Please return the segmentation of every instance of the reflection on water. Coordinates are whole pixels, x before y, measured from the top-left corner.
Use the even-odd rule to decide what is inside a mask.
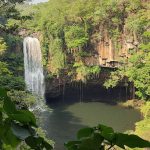
[[[51,106],[50,107],[54,110],[51,112],[44,112],[41,116],[44,129],[47,131],[48,136],[56,142],[56,150],[64,150],[63,146],[64,142],[68,141],[69,140],[75,139],[76,134],[77,130],[83,127],[88,126],[95,126],[100,123],[109,126],[113,127],[115,131],[124,132],[124,131],[134,129],[134,123],[140,120],[141,117],[139,112],[135,110],[131,109],[127,109],[116,105],[112,105],[106,104],[99,102],[89,102],[85,103],[71,103],[73,104],[67,103],[59,103],[51,104]]]

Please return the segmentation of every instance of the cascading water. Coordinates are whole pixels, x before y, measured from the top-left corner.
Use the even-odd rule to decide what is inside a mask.
[[[44,81],[43,69],[42,60],[42,56],[41,52],[40,43],[38,39],[37,38],[27,37],[24,40],[23,45],[24,57],[24,61],[25,77],[25,81],[27,90],[30,91],[35,95],[41,99],[43,99],[43,102],[40,101],[40,103],[44,103],[45,83],[44,85]],[[39,101],[38,104],[39,106]]]

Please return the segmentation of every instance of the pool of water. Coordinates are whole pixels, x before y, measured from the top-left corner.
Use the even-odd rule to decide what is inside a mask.
[[[114,105],[98,102],[84,102],[80,103],[78,102],[70,103],[58,102],[60,103],[56,103],[50,104],[50,108],[52,108],[52,112],[43,112],[41,115],[41,119],[42,125],[46,131],[48,135],[48,137],[55,141],[55,150],[64,150],[64,149],[63,145],[66,141],[75,139],[76,135],[76,133],[80,128],[88,126],[92,127],[98,125],[98,124],[102,124],[113,127],[115,131],[122,132],[134,129],[134,123],[140,120],[141,119],[141,115],[140,114],[137,110],[124,108],[120,106],[116,105]]]

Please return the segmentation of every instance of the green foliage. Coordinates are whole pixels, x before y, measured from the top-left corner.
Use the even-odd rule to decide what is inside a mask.
[[[44,149],[49,150],[53,149],[53,148],[50,144],[43,140],[45,139],[41,137],[35,137],[31,136],[27,138],[26,137],[25,141],[27,144],[28,145],[33,149],[42,150]]]
[[[53,147],[54,147],[55,142],[47,138],[46,135],[47,134],[46,131],[39,127],[39,128],[36,129],[36,132],[39,136],[40,134],[40,137],[44,138],[45,141],[51,145],[53,145]]]
[[[108,90],[108,88],[112,88],[118,85],[120,81],[122,81],[124,77],[124,69],[123,68],[119,68],[117,71],[111,72],[110,77],[109,75],[109,79],[106,80],[104,84],[104,88],[105,86]]]
[[[77,140],[75,141],[71,141],[65,144],[65,147],[69,150],[98,150],[111,149],[115,146],[117,146],[123,149],[125,149],[126,146],[132,148],[141,147],[139,148],[150,147],[150,142],[146,141],[135,135],[131,135],[119,133],[115,133],[113,129],[109,127],[102,125],[98,125],[97,127],[91,128],[84,128],[79,130],[77,134]]]
[[[129,58],[128,63],[123,62],[125,64],[116,71],[111,73],[110,78],[110,79],[105,82],[104,86],[107,88],[116,86],[118,83],[124,79],[124,77],[127,77],[130,82],[133,82],[136,89],[136,95],[140,98],[145,100],[149,100],[150,96],[150,75],[149,77],[150,71],[150,45],[149,41],[145,41],[147,42],[141,44],[137,53],[131,54],[133,55]],[[147,31],[145,34],[149,39],[149,35]]]
[[[15,104],[19,106],[21,108],[28,108],[32,107],[35,103],[36,101],[35,97],[31,94],[24,91],[10,90],[12,91],[10,91],[7,93],[9,97],[10,97],[13,102],[15,102]]]
[[[3,39],[4,38],[0,38],[0,55],[2,55],[6,49],[7,48],[6,44]]]
[[[0,3],[0,12],[2,21],[0,21],[0,31],[2,30],[4,32],[13,31],[13,32],[19,27],[14,23],[9,29],[9,25],[7,28],[7,24],[6,26],[8,19],[13,19],[17,20],[21,19],[20,17],[20,13],[16,10],[15,5],[16,7],[16,3],[21,3],[25,0],[10,0],[4,1],[6,0],[1,0]]]
[[[90,53],[86,51],[81,50],[76,54],[80,56],[78,57],[84,57],[82,58],[87,57],[93,56],[90,54],[92,53]]]
[[[76,68],[76,72],[77,76],[76,74],[76,80],[80,80],[84,82],[86,82],[86,78],[88,75],[89,73],[87,65],[86,67],[81,61],[80,63],[76,63],[72,66]]]
[[[3,61],[7,63],[7,67],[8,69],[11,73],[12,74],[15,76],[23,76],[24,72],[24,65],[23,58],[23,54],[22,54],[18,52],[18,53],[17,55],[14,51],[13,53],[8,52],[6,53],[5,54],[2,59]]]
[[[16,3],[20,3],[24,1],[22,0],[12,0],[4,1],[6,0],[1,0],[0,3],[0,7],[1,5],[0,9],[0,13],[5,13],[3,12],[7,11],[11,8],[13,8],[13,7]]]
[[[144,104],[141,108],[141,113],[143,114],[144,118],[144,119],[136,123],[135,133],[142,137],[143,138],[147,140],[150,140],[150,133],[149,135],[150,127],[150,102],[146,102],[146,104]]]
[[[143,9],[141,8],[143,7],[140,1],[141,0],[137,0],[135,1],[131,1],[130,4],[127,9],[132,12],[134,11],[134,13],[132,13],[132,16],[129,16],[126,21],[126,25],[127,27],[130,31],[134,31],[139,34],[142,34],[149,25],[149,17],[148,17],[150,5],[149,4],[145,5]]]
[[[50,58],[48,66],[49,67],[51,72],[53,73],[51,74],[55,74],[58,75],[60,70],[63,69],[65,64],[64,65],[65,61],[65,59],[64,61],[65,57],[64,54],[62,50],[62,43],[60,39],[56,39],[52,41],[51,40],[49,47]]]
[[[9,50],[12,50],[17,44],[20,45],[22,44],[22,39],[20,37],[9,33],[10,34],[6,34],[4,37],[4,39],[7,44]]]
[[[23,75],[23,70],[20,65],[20,63],[16,58],[14,59],[10,59],[11,55],[12,57],[11,51],[13,51],[15,46],[20,43],[20,38],[16,37],[18,36],[13,36],[12,33],[13,31],[14,33],[17,28],[16,26],[15,28],[15,22],[13,26],[12,23],[9,27],[8,23],[9,24],[8,18],[14,18],[18,16],[19,15],[15,8],[16,3],[20,3],[24,1],[20,0],[15,0],[3,1],[4,0],[0,1],[0,8],[1,20],[3,21],[0,21],[0,31],[2,38],[4,39],[0,38],[0,60],[1,58],[0,65],[0,86],[4,87],[4,88],[9,90],[12,89],[24,89],[24,81],[23,77],[20,77],[20,75]]]
[[[23,77],[15,77],[11,75],[7,75],[3,76],[0,76],[0,86],[8,90],[14,89],[17,90],[24,90],[25,86],[24,79]]]
[[[22,142],[20,141],[25,141],[26,144],[32,148],[40,150],[45,149],[43,148],[50,150],[53,148],[49,143],[44,140],[44,138],[37,135],[35,130],[37,126],[35,117],[30,111],[26,110],[17,110],[14,104],[8,96],[6,91],[2,89],[0,89],[0,99],[3,103],[3,104],[0,109],[0,145],[1,149],[2,147],[7,145],[13,148],[14,147],[15,148]]]
[[[58,49],[63,52],[66,57],[66,68],[71,70],[73,73],[73,65],[76,61],[78,56],[83,57],[87,57],[85,52],[89,53],[89,51],[94,52],[95,44],[101,40],[105,37],[104,32],[106,31],[111,39],[115,46],[115,53],[117,54],[122,47],[122,42],[121,38],[124,33],[126,39],[128,39],[128,36],[133,38],[133,33],[139,42],[146,40],[143,34],[148,29],[149,25],[149,5],[147,2],[143,2],[139,0],[130,1],[132,0],[104,0],[100,1],[94,0],[77,0],[73,1],[65,0],[52,0],[45,4],[41,4],[31,8],[30,5],[29,12],[33,11],[33,16],[32,20],[28,20],[23,23],[22,26],[30,29],[34,32],[39,30],[43,37],[42,41],[43,48],[44,64],[48,69],[48,71],[53,73],[58,74],[63,71],[64,67],[59,64],[62,59],[60,52],[54,50]],[[80,55],[74,55],[70,57],[70,51],[74,53],[78,53]],[[57,44],[60,42],[54,42],[59,40],[61,41],[61,44]],[[83,76],[85,76],[85,71],[82,72]],[[68,67],[71,63],[72,67]],[[53,53],[54,57],[50,54]],[[26,6],[24,10],[26,12]],[[82,69],[85,70],[85,67]]]
[[[25,22],[25,24],[32,24],[32,30],[37,30],[42,32],[43,34],[43,44],[44,63],[47,67],[49,72],[51,72],[55,75],[59,75],[62,69],[64,69],[64,56],[68,53],[68,49],[77,49],[77,51],[82,49],[84,52],[84,48],[87,43],[89,39],[89,35],[88,31],[89,31],[90,22],[87,21],[91,19],[92,14],[89,10],[93,11],[94,10],[95,2],[88,0],[88,2],[84,1],[84,2],[80,1],[80,0],[72,2],[67,0],[62,0],[61,2],[58,0],[54,0],[51,2],[46,3],[48,4],[42,4],[36,7],[35,10],[36,14],[34,16],[33,21],[30,21],[30,23]],[[71,6],[72,10],[67,8],[70,8]],[[84,6],[86,5],[87,7]]]
[[[146,104],[145,105],[141,107],[141,112],[143,113],[144,117],[145,118],[149,119],[148,118],[150,119],[150,102],[146,102]]]
[[[22,75],[23,75],[23,63],[22,56],[13,54],[10,54],[8,53],[4,55],[2,59],[3,61],[4,62],[0,61],[0,86],[8,90],[16,89],[17,90],[24,90],[25,86],[24,79]]]
[[[88,38],[86,34],[88,33],[85,33],[84,28],[83,28],[79,26],[68,26],[67,28],[66,26],[65,33],[65,40],[68,48],[75,48],[84,46],[87,42]]]
[[[9,74],[10,76],[11,73],[8,69],[8,64],[4,63],[6,62],[1,62],[0,60],[0,77],[1,75],[5,75]]]
[[[9,67],[9,65],[7,63],[3,62],[0,61],[0,86],[3,87],[8,90],[14,89],[19,90],[24,90],[25,86],[24,80],[22,76],[15,77],[12,72],[8,69]],[[13,66],[11,67],[15,69],[15,66]],[[12,64],[14,63],[12,62],[11,62]]]
[[[76,80],[80,80],[84,82],[86,82],[86,81],[90,75],[97,74],[99,74],[101,69],[100,68],[99,66],[85,66],[83,62],[76,62],[73,66],[76,70]]]
[[[150,87],[149,89],[150,83],[150,79],[149,75],[150,71],[150,51],[144,52],[142,51],[134,55],[130,58],[130,65],[127,69],[126,73],[129,78],[129,80],[134,82],[134,85],[137,89],[136,93],[138,97],[142,98],[143,99],[149,99],[150,97]]]
[[[136,123],[135,126],[136,126],[135,129],[135,134],[136,134],[143,138],[147,140],[150,140],[150,137],[149,133],[150,129],[150,119],[145,119],[141,120],[141,121]]]
[[[89,67],[89,73],[92,74],[99,74],[101,70],[102,69],[98,66],[93,66]]]

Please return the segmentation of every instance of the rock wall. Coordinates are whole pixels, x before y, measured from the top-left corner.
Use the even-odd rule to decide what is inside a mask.
[[[105,67],[118,67],[120,64],[121,59],[127,60],[130,56],[131,51],[136,50],[138,49],[138,45],[139,43],[135,32],[131,33],[127,32],[124,28],[124,30],[120,36],[119,36],[117,40],[115,39],[114,41],[113,37],[111,37],[106,28],[101,31],[102,37],[98,43],[96,44],[96,48],[98,55],[99,65]]]
[[[98,65],[102,67],[114,68],[119,67],[121,59],[127,60],[130,56],[130,51],[134,50],[138,48],[138,39],[136,35],[136,33],[131,33],[123,29],[123,31],[120,35],[117,40],[110,36],[110,34],[107,28],[103,28],[101,29],[100,29],[99,33],[101,36],[100,40],[97,40],[90,45],[91,47],[89,48],[92,52],[90,56],[88,56],[82,57],[82,61],[83,61],[85,65],[89,66]],[[63,91],[65,84],[70,84],[71,82],[72,81],[67,78],[67,82],[66,79],[67,74],[66,76],[63,72],[64,76],[62,77],[55,77],[52,79],[46,79],[46,97],[50,97],[51,98],[60,96],[63,92]],[[101,86],[103,84],[102,81],[105,81],[109,74],[102,71],[99,76],[94,76],[87,82],[90,82],[94,84],[98,82]],[[38,38],[41,42],[42,36],[40,33],[30,33],[29,31],[23,30],[21,31],[20,32],[20,36],[23,37],[28,36],[32,36]],[[71,57],[73,52],[66,55],[68,55],[68,59],[69,63],[74,61],[72,57]],[[77,58],[73,58],[78,62]],[[119,45],[120,47],[117,46]]]

